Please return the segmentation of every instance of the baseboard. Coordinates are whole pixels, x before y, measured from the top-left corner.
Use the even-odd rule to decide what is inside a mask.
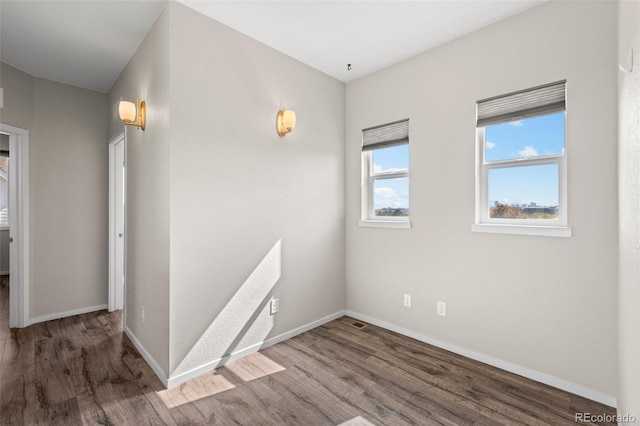
[[[193,378],[206,373],[224,365],[227,363],[286,340],[329,322],[341,317],[345,315],[345,311],[341,310],[317,320],[284,333],[230,354],[221,358],[214,360],[196,368],[168,379],[166,386],[169,388],[173,387]]]
[[[88,313],[107,309],[107,304],[91,306],[68,311],[49,314],[33,318],[31,318],[26,326],[42,322],[64,318],[72,316],[84,314]]]
[[[460,355],[542,383],[586,398],[612,407],[617,408],[617,399],[613,396],[549,375],[496,358],[426,336],[411,330],[356,312],[350,310],[346,310],[346,315],[354,318],[386,329]]]
[[[165,387],[168,387],[168,381],[166,375],[164,371],[158,364],[155,360],[149,353],[141,342],[137,338],[131,330],[125,325],[123,328],[125,333],[139,352],[155,373]]]

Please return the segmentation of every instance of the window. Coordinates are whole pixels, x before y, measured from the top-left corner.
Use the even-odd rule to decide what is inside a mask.
[[[384,125],[363,129],[362,166],[363,173],[362,192],[362,217],[361,226],[376,226],[409,228],[409,147],[408,120],[402,120]]]
[[[571,232],[567,225],[566,162],[565,129],[566,116],[566,82],[562,81],[483,100],[477,102],[477,169],[476,222],[473,231],[533,234],[538,235],[571,236]]]

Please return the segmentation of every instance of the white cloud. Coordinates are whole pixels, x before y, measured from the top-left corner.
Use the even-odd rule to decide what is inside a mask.
[[[375,187],[374,189],[375,209],[391,207],[392,208],[408,208],[408,194],[402,193],[397,192],[395,189],[387,187]]]
[[[518,120],[510,122],[508,124],[514,127],[520,127],[524,125],[524,124],[523,120]]]
[[[495,147],[496,144],[494,142],[486,141],[485,145],[487,149],[491,149]]]
[[[518,155],[525,158],[534,156],[538,156],[538,152],[531,146],[525,146],[523,150],[518,151]]]
[[[373,166],[373,172],[376,174],[384,173],[388,173],[403,172],[408,170],[408,168],[392,168],[384,169],[381,165],[374,163]]]
[[[374,190],[376,197],[380,197],[388,199],[397,198],[398,194],[392,188],[384,187],[378,187],[374,188]]]

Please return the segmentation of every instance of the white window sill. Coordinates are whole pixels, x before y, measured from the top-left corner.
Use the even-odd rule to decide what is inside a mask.
[[[572,230],[570,227],[552,226],[517,225],[503,224],[472,224],[471,231],[473,232],[494,233],[507,234],[532,235],[537,236],[572,237]]]
[[[4,230],[8,230],[6,231],[10,230],[10,229],[9,225],[0,225],[0,231]]]
[[[362,220],[358,223],[360,227],[367,227],[386,228],[407,229],[411,229],[411,222],[407,220],[400,221],[388,220]]]

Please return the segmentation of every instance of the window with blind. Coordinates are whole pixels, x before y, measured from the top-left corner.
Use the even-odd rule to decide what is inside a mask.
[[[408,227],[409,221],[409,119],[398,121],[362,130],[362,168],[363,172],[362,205],[362,218],[361,225],[368,226],[375,222],[384,226]]]
[[[566,107],[566,80],[477,101],[477,166],[476,225],[475,230],[479,231],[540,234],[545,235],[569,236],[571,231],[567,228],[566,153],[565,135]],[[497,225],[488,228],[481,225]],[[546,228],[540,233],[536,229]]]

